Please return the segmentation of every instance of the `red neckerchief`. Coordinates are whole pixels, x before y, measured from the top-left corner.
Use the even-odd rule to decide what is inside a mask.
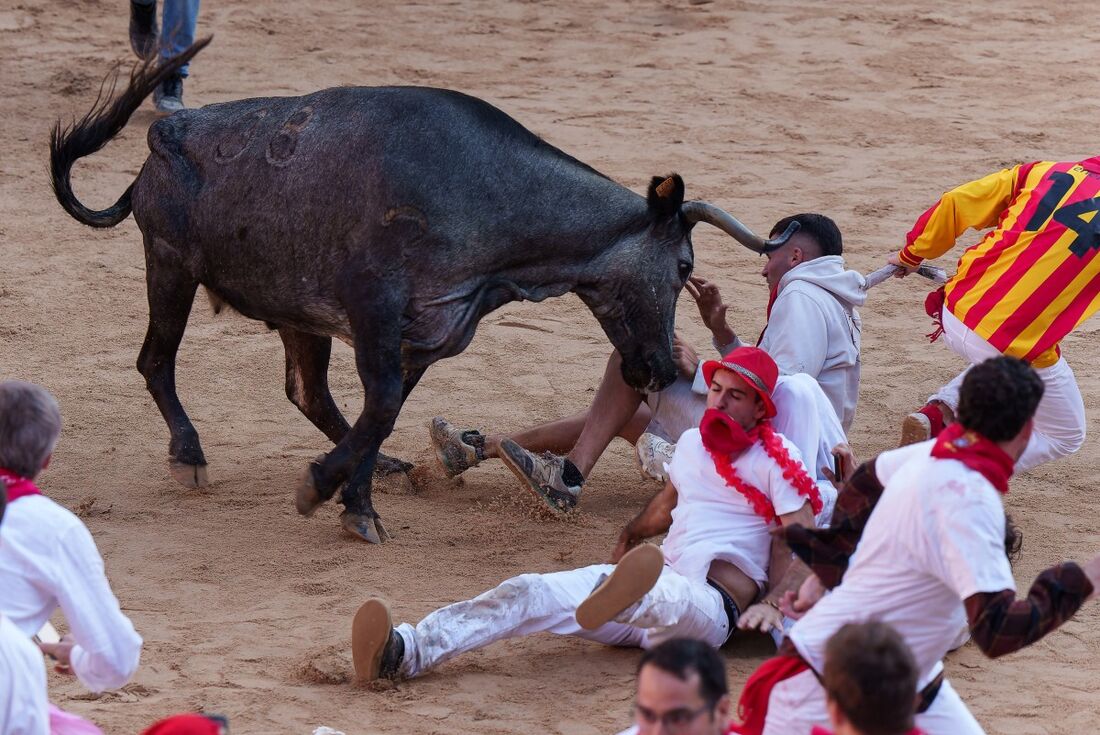
[[[40,490],[32,480],[22,477],[7,469],[0,467],[0,479],[6,487],[7,491],[7,501],[11,502],[20,498],[31,495],[38,495],[42,494]]]
[[[834,734],[830,731],[818,726],[814,726],[811,732],[811,735],[832,735]],[[904,735],[925,735],[919,728],[913,728]]]
[[[1003,495],[1009,491],[1008,481],[1014,470],[1014,460],[993,442],[977,433],[965,429],[961,424],[956,422],[943,430],[939,435],[930,455],[939,459],[953,459],[961,462],[969,468],[980,473]]]
[[[726,731],[726,735],[762,735],[767,716],[770,697],[775,686],[809,669],[807,662],[797,655],[784,655],[780,654],[766,661],[754,671],[746,681],[738,703],[737,713],[742,722],[738,724],[731,723]]]
[[[925,309],[927,314],[933,319],[934,327],[934,331],[926,335],[931,342],[935,342],[944,332],[943,321],[943,311],[945,303],[945,287],[941,287],[929,293],[925,301]]]
[[[727,414],[716,409],[707,409],[700,423],[700,433],[704,447],[713,460],[716,471],[726,484],[739,492],[748,502],[753,511],[768,523],[775,522],[776,516],[774,506],[766,494],[740,477],[733,465],[733,461],[757,441],[761,442],[767,454],[783,471],[783,478],[793,485],[800,495],[808,499],[815,515],[822,510],[822,502],[818,487],[802,465],[791,458],[781,440],[767,420],[761,421],[751,430],[747,432]]]
[[[758,348],[762,341],[767,328],[767,321],[770,320],[770,316],[772,308],[777,298],[778,292],[778,286],[770,290],[768,303],[766,309],[766,322],[758,338],[756,345]]]
[[[185,714],[170,717],[155,723],[144,731],[141,735],[218,735],[221,731],[221,724],[216,720],[197,714]]]

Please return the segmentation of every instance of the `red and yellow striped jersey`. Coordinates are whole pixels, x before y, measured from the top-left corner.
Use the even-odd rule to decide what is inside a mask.
[[[1035,162],[1004,170],[949,191],[918,219],[898,257],[909,266],[947,253],[964,230],[994,228],[962,255],[956,273],[945,286],[946,308],[963,323],[1006,355],[1018,357],[1040,368],[1058,361],[1060,340],[1100,308],[1100,155],[1080,162]]]

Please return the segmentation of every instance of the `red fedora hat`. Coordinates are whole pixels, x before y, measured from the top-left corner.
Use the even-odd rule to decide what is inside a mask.
[[[775,417],[776,411],[772,396],[779,373],[777,365],[767,352],[756,347],[742,346],[731,351],[720,360],[711,360],[704,362],[702,369],[704,378],[708,385],[712,382],[715,372],[720,369],[728,370],[738,375],[758,394],[765,405],[765,418]]]

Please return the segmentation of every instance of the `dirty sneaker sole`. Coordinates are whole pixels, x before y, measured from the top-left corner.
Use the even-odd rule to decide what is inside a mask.
[[[359,683],[368,683],[379,678],[383,654],[392,630],[392,618],[388,606],[381,599],[373,598],[363,603],[355,615],[352,624],[352,655],[356,678]]]
[[[899,446],[905,446],[925,441],[931,438],[931,423],[927,416],[918,412],[910,413],[903,421],[902,426],[902,434]]]
[[[663,464],[671,464],[672,456],[662,451],[657,450],[658,442],[669,444],[653,434],[647,433],[642,434],[638,439],[635,448],[635,462],[641,476],[647,480],[653,480],[663,483],[668,482],[668,476]]]
[[[500,446],[501,451],[500,458],[505,465],[547,508],[556,514],[564,516],[572,512],[577,503],[577,496],[540,485],[532,476],[534,467],[530,455],[514,442],[508,439],[504,439]]]
[[[435,417],[429,423],[429,435],[436,458],[447,477],[452,478],[457,477],[472,466],[460,448],[455,446],[455,440],[451,436],[448,430],[450,426],[442,417]]]
[[[645,543],[631,550],[624,555],[606,580],[595,589],[576,609],[576,619],[579,625],[586,630],[594,630],[611,621],[619,614],[638,601],[655,585],[663,569],[664,563],[663,553],[656,545]]]

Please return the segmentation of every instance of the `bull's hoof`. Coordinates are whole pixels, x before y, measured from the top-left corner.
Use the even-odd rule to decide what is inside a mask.
[[[399,473],[407,473],[414,467],[411,463],[379,453],[377,456],[373,473],[375,477],[385,477],[392,474]]]
[[[206,465],[187,464],[174,459],[169,459],[169,470],[170,474],[175,481],[189,488],[199,488],[206,487],[209,483]]]
[[[300,515],[310,517],[324,501],[316,486],[312,463],[306,467],[300,480],[295,497],[295,506]]]
[[[392,538],[385,528],[380,518],[343,511],[340,516],[341,524],[345,531],[370,543],[379,544]]]

